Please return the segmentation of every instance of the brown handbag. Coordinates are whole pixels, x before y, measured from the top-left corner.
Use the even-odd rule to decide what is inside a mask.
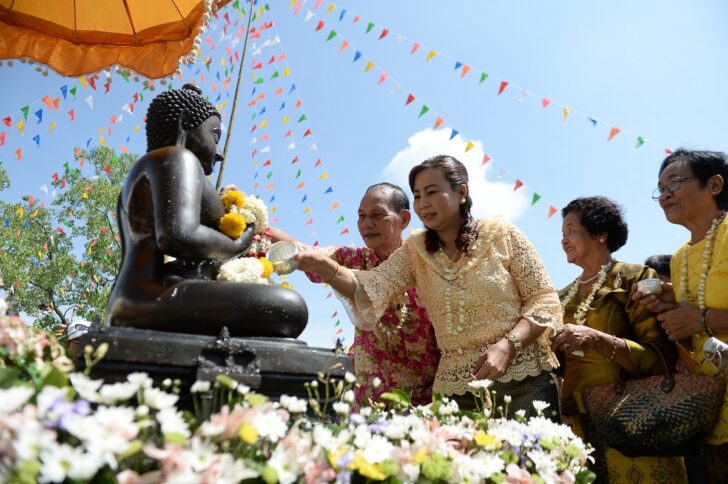
[[[658,352],[665,371],[664,375],[625,380],[623,371],[618,382],[589,388],[581,391],[590,418],[598,435],[607,446],[616,449],[627,457],[654,456],[660,457],[690,455],[699,452],[705,439],[712,430],[723,404],[726,382],[724,378],[701,375],[671,374],[665,357],[655,345],[646,343]]]

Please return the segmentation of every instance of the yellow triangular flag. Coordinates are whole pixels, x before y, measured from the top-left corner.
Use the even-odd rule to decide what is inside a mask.
[[[22,120],[18,122],[17,125],[19,129],[20,133],[24,135],[25,128],[25,124],[24,120]]]
[[[368,61],[366,66],[364,70],[364,72],[368,72],[374,65],[375,64],[371,61]]]
[[[52,134],[55,128],[57,123],[55,121],[51,123],[49,127],[50,131],[51,135]]]
[[[289,6],[289,8],[292,8],[295,4],[297,0],[291,0]]]
[[[466,144],[465,152],[467,152],[474,147],[474,143],[473,145],[472,141],[468,141],[467,146]]]
[[[87,82],[85,76],[82,76],[78,78],[83,88],[86,89],[87,85]]]
[[[38,209],[37,211],[36,209],[35,211],[31,213],[30,217],[33,218],[35,218],[39,213]]]
[[[271,211],[272,213],[277,211],[277,207],[271,207],[270,209],[270,213]]]
[[[100,127],[98,130],[99,134],[103,134],[104,132],[104,127]]]
[[[24,211],[23,207],[19,207],[16,212],[20,218],[24,216]]]
[[[289,120],[289,118],[287,114],[282,120],[282,124],[284,124],[288,122]]]
[[[565,122],[567,119],[572,110],[572,109],[568,107],[564,107],[563,110],[563,121]]]
[[[319,177],[319,179],[327,179],[328,177],[327,172],[323,172]]]
[[[326,14],[329,14],[335,8],[335,4],[334,3],[330,3],[328,6],[327,11],[326,9]]]
[[[303,213],[306,214],[310,213],[311,210],[308,206],[304,211]]]
[[[283,76],[290,75],[291,71],[289,67],[287,67],[282,71],[281,76]]]
[[[254,167],[257,167],[259,163],[259,161],[258,160],[254,160],[252,163],[253,168]]]
[[[426,58],[426,62],[429,61],[437,55],[437,52],[433,50],[431,50],[428,54]]]
[[[103,136],[99,138],[99,142],[100,144],[105,146],[106,144],[105,138]]]
[[[134,131],[135,133],[139,131],[140,129],[140,125],[136,125],[133,129],[133,133]]]
[[[89,192],[84,192],[82,196],[82,198],[87,199],[89,198],[88,193]]]
[[[268,125],[268,121],[267,120],[263,120],[265,121],[262,121],[259,125],[260,128],[264,128],[265,127]]]
[[[225,67],[226,63],[224,58],[222,59],[221,59],[220,63],[222,67]]]

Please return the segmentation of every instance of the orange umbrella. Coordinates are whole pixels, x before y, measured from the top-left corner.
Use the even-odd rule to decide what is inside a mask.
[[[211,10],[223,7],[230,0],[0,0],[0,59],[27,57],[47,65],[64,76],[78,76],[98,71],[113,65],[121,65],[149,78],[159,78],[172,74],[178,67],[180,58],[190,53],[196,45],[194,39],[209,19]]]

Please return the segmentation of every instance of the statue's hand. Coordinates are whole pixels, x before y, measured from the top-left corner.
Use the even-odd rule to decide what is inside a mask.
[[[233,242],[236,244],[236,253],[241,253],[245,252],[250,248],[253,238],[255,234],[255,227],[253,223],[249,223],[241,236]]]

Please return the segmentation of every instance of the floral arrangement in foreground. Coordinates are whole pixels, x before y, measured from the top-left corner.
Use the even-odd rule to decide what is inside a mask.
[[[65,383],[37,386],[18,379],[0,389],[0,481],[27,483],[42,482],[199,483],[234,483],[243,481],[272,483],[365,482],[537,482],[556,483],[591,482],[595,475],[585,468],[591,449],[567,428],[540,415],[545,404],[534,402],[540,416],[527,420],[521,415],[512,420],[496,417],[488,404],[488,381],[476,382],[473,388],[482,395],[479,412],[460,412],[455,401],[437,397],[429,406],[411,407],[405,394],[397,391],[383,395],[383,401],[355,410],[352,374],[335,382],[323,374],[307,385],[309,399],[284,396],[274,402],[225,376],[218,376],[215,382],[197,381],[191,388],[194,412],[178,409],[179,382],[165,380],[159,388],[143,373],[131,373],[124,382],[108,383],[71,370]],[[88,368],[103,358],[105,347],[84,349]]]

